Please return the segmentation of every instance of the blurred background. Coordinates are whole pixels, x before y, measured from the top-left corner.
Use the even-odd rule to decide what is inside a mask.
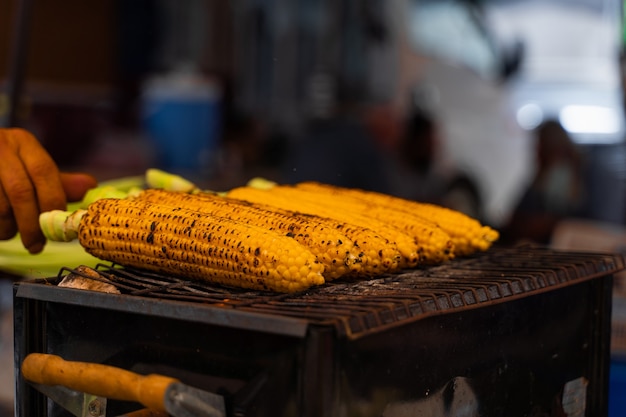
[[[64,170],[87,170],[102,180],[140,174],[151,165],[185,175],[204,185],[222,189],[245,183],[251,176],[260,175],[285,182],[309,179],[379,190],[411,198],[427,199],[458,207],[499,228],[505,225],[539,169],[535,145],[538,127],[548,121],[558,121],[584,159],[584,206],[576,214],[613,223],[624,224],[624,119],[621,57],[623,52],[622,5],[619,0],[441,0],[241,0],[225,2],[216,0],[136,0],[101,0],[92,4],[71,0],[58,4],[45,0],[4,0],[0,6],[0,126],[21,126],[33,131]]]
[[[622,1],[614,0],[99,0],[1,0],[0,5],[0,126],[20,126],[33,131],[63,170],[87,171],[102,180],[143,174],[147,167],[157,167],[184,175],[209,189],[222,190],[243,184],[256,175],[282,182],[312,180],[370,189],[455,207],[501,230],[503,244],[529,240],[591,251],[590,242],[602,242],[602,250],[622,250],[626,241],[626,171],[623,55],[625,38]],[[1,339],[6,350],[10,336]],[[7,310],[10,300],[0,299]]]
[[[255,174],[286,182],[311,179],[390,192],[407,197],[442,201],[464,209],[496,227],[504,226],[538,169],[535,145],[538,127],[545,121],[558,121],[584,158],[585,198],[582,215],[619,224],[624,223],[623,179],[625,175],[623,90],[621,60],[623,48],[622,2],[615,0],[391,0],[241,0],[225,2],[216,0],[139,0],[135,1],[103,0],[88,5],[78,0],[65,0],[59,4],[44,0],[4,0],[0,6],[0,125],[25,127],[35,133],[63,169],[88,171],[103,179],[141,174],[146,167],[155,166],[182,174],[208,186],[223,189],[244,183]]]

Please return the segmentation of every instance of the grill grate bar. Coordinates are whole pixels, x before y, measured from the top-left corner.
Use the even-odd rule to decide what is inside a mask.
[[[544,291],[579,280],[589,279],[624,269],[624,260],[620,255],[561,252],[541,247],[530,246],[522,248],[493,248],[487,253],[433,267],[418,269],[363,280],[338,280],[297,294],[281,294],[235,289],[113,265],[99,264],[96,270],[126,295],[196,303],[198,308],[207,307],[228,308],[273,315],[306,319],[314,323],[334,323],[340,332],[351,335],[372,331],[400,321],[466,308],[473,308],[483,303],[498,302],[535,292]]]

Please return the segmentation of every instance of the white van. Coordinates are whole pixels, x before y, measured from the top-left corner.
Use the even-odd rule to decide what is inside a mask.
[[[239,0],[235,15],[237,33],[236,58],[238,64],[237,85],[239,89],[238,104],[262,116],[267,123],[287,131],[297,131],[311,108],[306,86],[321,74],[349,81],[357,87],[361,102],[386,106],[401,119],[409,116],[413,106],[425,106],[433,113],[441,128],[442,145],[436,165],[449,184],[459,185],[452,191],[458,205],[496,227],[503,224],[530,180],[534,157],[530,134],[517,124],[507,81],[519,60],[519,49],[502,47],[490,33],[480,12],[473,3],[460,0],[358,0],[344,2],[313,0],[298,0],[282,2],[283,7],[272,7],[273,3]],[[414,185],[410,177],[400,177],[391,192],[401,195]]]
[[[533,171],[534,159],[533,143],[530,132],[523,130],[515,119],[515,108],[508,82],[523,58],[522,51],[515,39],[503,45],[491,32],[482,9],[472,2],[457,0],[409,0],[387,2],[396,15],[400,63],[418,62],[400,69],[395,103],[400,106],[410,90],[417,99],[415,105],[425,107],[433,113],[441,126],[443,147],[438,164],[451,183],[460,184],[458,189],[453,190],[456,205],[498,227],[504,223],[530,180]]]
[[[525,46],[525,57],[518,75],[513,83],[513,97],[517,111],[518,123],[528,129],[533,129],[546,119],[559,120],[575,142],[584,145],[613,144],[623,142],[625,137],[624,107],[620,59],[622,50],[622,6],[620,0],[493,0],[488,10],[490,23],[501,40],[513,37],[522,40]]]
[[[585,156],[587,165],[588,197],[589,202],[588,216],[606,222],[623,224],[626,213],[626,157],[623,73],[621,62],[623,55],[623,8],[621,0],[490,0],[489,21],[500,39],[521,39],[525,46],[525,56],[519,71],[511,84],[517,120],[525,129],[532,129],[545,120],[558,120]]]

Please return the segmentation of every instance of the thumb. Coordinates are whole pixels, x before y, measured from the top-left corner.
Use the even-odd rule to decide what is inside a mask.
[[[62,185],[68,202],[73,202],[80,201],[89,189],[94,188],[98,185],[97,181],[92,175],[81,173],[61,173],[60,176]]]

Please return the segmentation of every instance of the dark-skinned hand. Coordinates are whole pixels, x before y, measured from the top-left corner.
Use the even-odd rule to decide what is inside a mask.
[[[11,239],[19,232],[23,245],[32,254],[42,252],[46,241],[39,227],[39,213],[57,209],[65,210],[68,202],[80,201],[86,192],[97,185],[96,179],[88,174],[78,173],[61,173],[53,159],[37,139],[26,130],[15,128],[0,128],[0,240]]]

